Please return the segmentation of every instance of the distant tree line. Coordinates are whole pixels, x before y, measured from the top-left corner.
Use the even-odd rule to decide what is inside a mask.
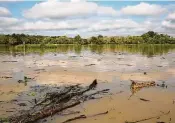
[[[80,45],[89,44],[175,44],[175,38],[170,36],[166,34],[159,34],[155,32],[151,31],[148,32],[140,36],[104,36],[100,35],[95,37],[95,36],[85,39],[78,35],[73,38],[72,38],[65,36],[45,36],[35,35],[17,34],[13,34],[9,35],[8,33],[7,35],[1,34],[0,37],[0,44],[12,45],[29,44],[40,44],[41,46],[47,44],[82,44]]]

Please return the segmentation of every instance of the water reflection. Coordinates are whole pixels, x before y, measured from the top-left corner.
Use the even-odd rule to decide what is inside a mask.
[[[53,52],[54,53],[65,53],[72,52],[78,54],[79,54],[84,51],[91,51],[89,52],[100,54],[108,52],[126,52],[130,53],[139,54],[137,53],[144,55],[148,57],[152,57],[155,55],[162,55],[171,51],[175,49],[175,45],[167,45],[169,44],[163,45],[118,45],[110,44],[112,45],[107,44],[109,45],[49,45],[45,47],[41,47],[38,45],[33,45],[19,46],[14,47],[4,46],[0,46],[0,54],[8,54],[14,56],[14,57],[19,54],[21,55],[30,54],[30,53],[35,54],[35,53],[38,54],[43,55],[47,53]]]

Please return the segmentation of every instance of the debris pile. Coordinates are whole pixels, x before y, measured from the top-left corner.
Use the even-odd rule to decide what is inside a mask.
[[[83,102],[92,99],[94,99],[94,96],[100,94],[104,94],[108,93],[109,89],[106,89],[98,91],[94,91],[90,93],[90,91],[97,87],[97,80],[94,80],[89,86],[85,87],[83,87],[79,85],[75,85],[69,86],[65,88],[59,92],[56,92],[46,93],[44,98],[41,100],[40,101],[36,99],[34,101],[35,105],[28,110],[22,113],[20,113],[14,116],[9,117],[9,121],[12,123],[32,123],[49,116],[53,116],[55,114],[59,112],[61,112],[69,108],[71,108],[78,105]]]

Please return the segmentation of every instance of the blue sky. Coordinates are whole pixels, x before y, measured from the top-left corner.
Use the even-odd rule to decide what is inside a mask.
[[[151,30],[161,33],[165,33],[174,36],[175,34],[175,2],[171,1],[106,1],[96,1],[74,0],[65,0],[31,1],[21,1],[15,0],[11,1],[0,1],[0,33],[24,33],[29,34],[52,35],[61,35],[74,36],[79,34],[84,37],[87,37],[100,34],[109,36],[122,35],[139,35]]]

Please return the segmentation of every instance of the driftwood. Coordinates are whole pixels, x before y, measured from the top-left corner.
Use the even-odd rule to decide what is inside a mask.
[[[143,98],[139,98],[140,100],[145,101],[151,101]]]
[[[33,70],[36,71],[44,71],[46,69],[35,69],[37,70]]]
[[[157,84],[158,87],[167,88],[168,86],[164,83],[166,82],[162,81],[162,84]]]
[[[29,110],[24,113],[17,116],[12,116],[8,119],[10,119],[10,123],[33,123],[39,120],[63,111],[69,108],[71,108],[75,106],[80,104],[80,103],[89,99],[94,95],[102,93],[106,93],[110,90],[105,89],[107,90],[98,91],[91,94],[83,94],[93,89],[97,86],[97,80],[94,80],[89,86],[85,87],[81,87],[78,85],[70,86],[66,88],[62,91],[60,92],[56,92],[48,93],[46,94],[44,99],[41,101],[37,103]]]
[[[141,88],[155,86],[156,85],[155,81],[151,81],[141,82],[137,82],[133,80],[131,80],[132,84],[131,83],[131,88]]]
[[[89,65],[84,65],[87,66],[92,66],[97,64],[87,64]]]
[[[169,111],[166,113],[160,114],[160,115],[147,118],[135,121],[130,122],[126,121],[124,122],[127,123],[137,123],[149,120],[161,117],[162,116],[167,115],[171,112]]]
[[[132,66],[134,65],[128,64],[118,64],[121,65]]]
[[[104,112],[96,114],[90,116],[88,117],[93,117],[101,115],[104,115],[110,113],[107,111],[105,112]]]
[[[4,62],[19,62],[17,61],[1,61]]]
[[[65,123],[70,122],[75,120],[88,118],[102,115],[108,114],[108,111],[104,112],[96,114],[90,116],[82,115],[72,118],[69,119],[61,123]]]
[[[8,79],[13,77],[10,76],[1,76],[0,78],[3,78]]]
[[[85,115],[82,115],[75,117],[67,120],[61,123],[65,123],[73,121],[79,119],[83,119],[87,117]]]
[[[147,88],[156,86],[156,85],[155,81],[150,81],[140,82],[132,80],[129,80],[132,82],[130,86],[130,89],[132,93],[131,96],[127,99],[129,100],[133,95],[139,91],[144,88]]]

